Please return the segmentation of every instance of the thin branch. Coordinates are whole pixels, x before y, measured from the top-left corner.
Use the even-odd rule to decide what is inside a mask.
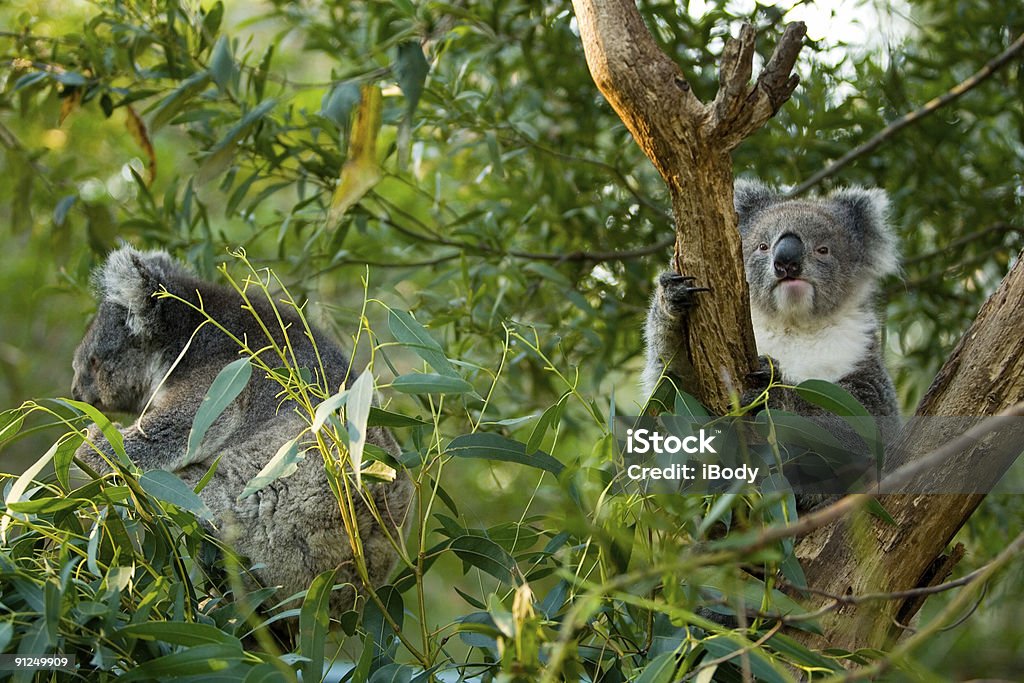
[[[948,605],[929,624],[901,643],[884,658],[869,666],[827,679],[825,683],[837,683],[841,681],[852,681],[870,678],[880,673],[924,643],[942,629],[944,623],[969,606],[974,586],[956,595]],[[993,560],[976,576],[978,585],[984,585],[999,570],[1024,550],[1024,532],[1022,532]]]
[[[825,168],[820,170],[791,190],[787,196],[794,197],[800,195],[816,185],[822,180],[833,175],[856,159],[867,154],[908,126],[926,117],[945,105],[954,101],[990,77],[1002,67],[1006,65],[1024,49],[1024,34],[1020,35],[1006,50],[983,66],[980,70],[942,95],[931,100],[915,111],[907,114],[888,125],[865,143],[853,149]]]
[[[901,261],[903,266],[911,265],[940,256],[948,257],[949,250],[971,243],[991,233],[1024,232],[1024,228],[1006,222],[1000,221],[951,241],[941,247]],[[986,253],[986,257],[991,255]]]
[[[687,674],[682,680],[688,680],[697,676],[700,671],[727,662],[740,656],[745,655],[764,644],[782,628],[783,624],[781,621],[777,623],[756,641],[721,657],[704,662],[697,668]]]
[[[768,528],[741,548],[748,551],[757,549],[779,540],[802,536],[824,526],[865,505],[878,494],[883,486],[888,490],[894,490],[910,481],[916,476],[966,449],[992,430],[996,424],[1006,417],[1024,416],[1024,400],[995,415],[991,416],[959,436],[927,454],[904,465],[886,476],[867,493],[850,494],[830,505],[810,513],[788,526]]]
[[[934,585],[899,591],[880,593],[867,593],[859,595],[838,595],[812,587],[800,586],[788,582],[780,578],[776,578],[777,584],[791,590],[815,594],[829,599],[840,605],[854,605],[873,601],[900,600],[913,597],[928,596],[968,585],[984,573],[992,562],[989,562],[975,570],[957,579]]]

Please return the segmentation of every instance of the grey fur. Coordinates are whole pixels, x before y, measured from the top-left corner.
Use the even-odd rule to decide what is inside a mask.
[[[788,199],[759,181],[738,181],[735,188],[735,207],[738,215],[757,349],[786,383],[793,384],[812,378],[828,380],[846,389],[875,416],[891,418],[880,423],[886,441],[898,426],[898,405],[891,379],[885,368],[877,336],[878,322],[873,306],[879,279],[898,270],[896,239],[887,223],[888,200],[883,190],[853,187],[838,190],[823,198]],[[689,308],[696,304],[696,296],[691,282],[684,282],[672,272],[660,275],[646,323],[647,362],[641,382],[649,395],[664,374],[674,375],[686,388],[685,324]],[[772,404],[805,415],[819,415],[823,412],[787,391],[772,391]],[[782,264],[785,283],[778,276],[776,265]]]
[[[138,414],[152,397],[151,404],[135,423],[121,430],[127,455],[143,470],[160,469],[176,472],[188,485],[195,485],[218,456],[222,456],[215,475],[199,495],[215,514],[216,529],[257,566],[253,573],[263,585],[282,587],[277,596],[282,599],[307,588],[314,577],[327,570],[338,569],[336,582],[359,585],[350,544],[319,453],[310,452],[293,475],[279,480],[239,502],[241,490],[285,442],[299,435],[306,425],[293,404],[280,402],[279,384],[255,372],[248,385],[208,431],[197,454],[186,461],[187,439],[197,410],[214,378],[224,366],[239,357],[238,345],[211,324],[202,325],[204,316],[177,300],[152,296],[161,286],[179,297],[203,306],[212,318],[239,337],[260,348],[265,335],[234,290],[202,281],[163,251],[141,252],[127,246],[113,252],[94,277],[100,299],[98,313],[75,354],[73,396],[102,410]],[[394,565],[395,552],[365,504],[359,504],[356,511],[371,583],[383,584]],[[401,472],[393,483],[369,483],[366,488],[396,541],[402,542],[401,526],[412,496],[411,482]],[[329,386],[337,391],[348,372],[348,359],[333,341],[314,328],[313,333]],[[318,381],[321,366],[296,314],[280,306],[299,365],[308,368]],[[399,447],[387,429],[371,428],[366,440],[397,456]],[[95,470],[110,471],[102,457],[86,442],[75,454]],[[274,332],[279,344],[284,340],[268,303],[253,299],[255,310]],[[334,591],[330,604],[335,615],[351,607],[352,591]],[[114,451],[93,424],[89,438],[110,457]],[[191,337],[190,346],[162,386],[158,386]]]

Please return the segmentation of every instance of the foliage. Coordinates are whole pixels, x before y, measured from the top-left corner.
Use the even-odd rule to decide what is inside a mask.
[[[466,675],[488,672],[531,681],[545,662],[561,661],[566,678],[587,671],[593,680],[672,680],[674,668],[728,680],[746,665],[759,677],[789,679],[781,663],[824,673],[836,659],[800,649],[761,619],[729,634],[693,612],[704,598],[690,590],[699,575],[730,601],[751,600],[766,612],[784,608],[770,585],[743,586],[742,563],[771,569],[788,558],[783,544],[745,554],[706,538],[715,520],[759,521],[766,504],[752,499],[630,498],[603,496],[611,453],[610,416],[640,410],[636,382],[645,299],[672,237],[657,176],[592,85],[567,5],[500,0],[488,3],[232,3],[162,1],[151,3],[101,1],[76,10],[37,1],[4,7],[0,80],[0,210],[10,230],[3,272],[2,405],[66,392],[68,360],[88,306],[88,271],[118,239],[168,248],[212,278],[228,247],[243,246],[257,266],[273,265],[296,299],[326,302],[320,318],[344,335],[368,335],[354,347],[361,367],[371,360],[390,404],[376,417],[394,424],[420,495],[407,564],[347,628],[344,657],[381,677],[472,661]],[[960,100],[906,130],[826,182],[881,185],[890,191],[907,258],[904,275],[888,288],[889,340],[903,402],[910,408],[1021,245],[1019,160],[1024,130],[1019,59]],[[193,573],[193,592],[174,593],[175,565],[141,559],[197,553],[203,536],[188,512],[154,498],[127,475],[124,485],[103,481],[77,493],[58,479],[33,493],[41,509],[10,532],[20,537],[3,604],[20,615],[18,638],[35,631],[58,648],[106,645],[128,667],[195,645],[169,633],[147,639],[118,632],[133,618],[213,624],[230,640],[248,628],[229,619],[238,602],[201,603],[200,595],[233,589]],[[844,44],[837,32],[816,39],[802,55],[800,89],[771,123],[735,153],[736,172],[793,185],[981,67],[1024,30],[1024,13],[1006,3],[914,1],[906,34],[864,47]],[[699,96],[713,94],[722,36],[742,17],[730,3],[711,3],[699,18],[674,1],[640,3],[658,41],[683,67]],[[742,16],[758,25],[764,52],[787,17],[783,10],[758,4]],[[27,415],[29,436],[3,452],[31,464],[53,433],[32,440],[39,411]],[[247,642],[237,666],[296,662]],[[94,568],[81,558],[83,517],[103,540]],[[134,563],[138,581],[111,593],[109,570]],[[995,553],[1001,539],[980,521],[977,562]],[[75,612],[78,603],[105,601],[103,615]],[[23,603],[8,603],[8,586],[23,585]],[[971,662],[970,641],[946,661]],[[67,641],[76,623],[98,630]]]

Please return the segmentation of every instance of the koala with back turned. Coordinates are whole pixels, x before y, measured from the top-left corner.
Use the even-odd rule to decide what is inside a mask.
[[[283,400],[280,384],[256,371],[240,394],[214,422],[196,452],[188,454],[188,437],[197,411],[216,375],[239,356],[239,345],[194,308],[173,298],[153,296],[160,288],[197,306],[202,306],[213,320],[257,350],[270,341],[258,321],[263,320],[278,345],[284,346],[285,326],[297,368],[307,368],[315,382],[333,392],[356,377],[340,348],[319,330],[312,329],[312,343],[296,311],[280,306],[280,326],[268,301],[251,298],[252,313],[236,290],[202,281],[162,251],[141,252],[126,246],[112,253],[94,275],[100,301],[96,316],[74,356],[73,396],[102,410],[140,415],[134,424],[121,430],[127,455],[141,470],[171,470],[193,488],[220,456],[216,471],[199,495],[214,514],[213,525],[255,564],[252,574],[265,586],[279,586],[281,599],[308,588],[314,577],[327,570],[337,570],[336,582],[359,585],[350,544],[320,453],[311,450],[291,476],[279,479],[240,501],[239,493],[287,441],[299,436],[308,425],[293,402]],[[371,583],[383,583],[397,556],[389,538],[402,542],[400,528],[411,497],[411,482],[400,473],[393,483],[367,483],[365,490],[389,529],[381,529],[364,501],[357,501],[356,516]],[[113,458],[112,448],[94,424],[75,456],[98,472],[110,470],[98,450]],[[370,427],[366,441],[396,456],[398,445],[386,429]],[[352,606],[352,592],[334,591],[330,602],[334,615]]]
[[[874,311],[874,298],[881,278],[898,270],[896,239],[886,221],[888,201],[883,190],[852,187],[838,190],[823,198],[789,199],[757,181],[738,181],[734,190],[756,345],[762,357],[762,377],[773,367],[776,379],[794,385],[812,378],[836,383],[855,397],[878,422],[883,442],[890,440],[898,426],[898,405],[892,381],[886,369],[877,335],[879,324]],[[692,279],[670,272],[660,275],[646,322],[647,361],[642,386],[650,395],[664,374],[673,375],[685,383],[687,377],[684,325],[689,310],[698,303],[699,292],[706,291]],[[792,392],[773,388],[769,405],[807,416],[824,416],[824,411],[802,400]]]

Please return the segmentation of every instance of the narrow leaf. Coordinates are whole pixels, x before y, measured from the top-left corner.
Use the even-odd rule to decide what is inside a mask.
[[[403,393],[414,394],[458,394],[469,393],[473,391],[473,386],[465,380],[459,377],[452,377],[445,375],[426,373],[414,373],[396,377],[391,384],[392,388]]]
[[[345,405],[349,397],[349,390],[345,389],[327,398],[317,406],[311,428],[314,433],[319,432],[330,415],[336,413],[341,407]]]
[[[367,423],[375,389],[372,373],[365,370],[355,381],[349,390],[349,400],[346,407],[346,416],[349,435],[349,453],[350,463],[354,473],[357,484],[361,481],[361,468],[367,433]]]
[[[279,448],[277,452],[257,474],[246,484],[237,500],[242,500],[257,492],[276,480],[290,476],[297,471],[298,463],[304,460],[305,454],[298,449],[298,437],[288,441]]]
[[[537,451],[527,456],[525,444],[494,434],[477,433],[457,437],[449,443],[446,453],[454,456],[509,462],[530,466],[548,471],[557,477],[565,467],[560,462],[543,451]]]
[[[158,641],[190,647],[208,644],[220,644],[241,647],[239,639],[212,625],[199,623],[170,622],[155,621],[127,625],[117,630],[115,636],[134,638],[149,641]]]
[[[438,373],[446,376],[455,377],[459,376],[448,360],[441,346],[432,338],[424,327],[408,312],[394,309],[389,311],[389,328],[392,334],[401,345],[411,349],[425,361]]]
[[[61,442],[59,441],[50,447],[46,453],[41,457],[22,474],[18,478],[11,487],[5,499],[5,503],[7,506],[20,501],[35,479],[54,457]],[[0,540],[7,542],[7,531],[13,519],[10,514],[0,517]]]
[[[502,547],[490,539],[473,535],[465,535],[457,538],[452,541],[450,548],[458,557],[468,564],[475,567],[508,584],[512,584],[516,566],[515,561]]]
[[[299,642],[301,654],[309,660],[302,664],[303,680],[318,681],[323,678],[325,644],[329,623],[329,598],[334,582],[335,570],[329,570],[317,576],[309,587],[302,605],[299,617]]]
[[[209,388],[195,416],[188,440],[186,463],[195,462],[203,437],[214,422],[247,385],[252,373],[252,366],[248,358],[242,358],[231,363],[222,369]]]
[[[330,204],[327,220],[328,227],[336,227],[348,209],[354,205],[373,187],[381,180],[382,174],[376,159],[376,146],[382,119],[382,93],[377,85],[364,85],[361,91],[361,101],[355,115],[355,120],[349,142],[347,159],[342,168],[339,180]]]
[[[193,490],[175,474],[162,470],[152,470],[143,474],[139,479],[140,486],[149,494],[159,499],[191,512],[202,519],[209,521],[213,521],[213,514],[211,510]]]
[[[411,113],[415,109],[423,91],[426,77],[429,72],[429,64],[424,56],[422,47],[418,41],[407,41],[399,45],[397,49],[397,57],[394,69],[397,82],[407,101],[407,111]]]

